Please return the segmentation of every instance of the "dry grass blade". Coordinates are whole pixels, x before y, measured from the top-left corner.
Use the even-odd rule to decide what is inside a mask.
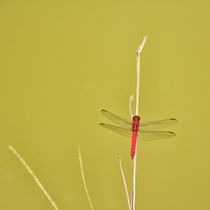
[[[122,165],[120,154],[118,154],[119,162],[122,176],[125,190],[128,203],[129,209],[130,210],[131,210],[131,205],[129,197],[128,190],[125,178],[123,170]]]
[[[58,207],[57,206],[51,197],[46,190],[37,177],[29,166],[24,160],[21,156],[13,147],[9,145],[9,148],[19,160],[21,162],[28,172],[32,177],[38,186],[47,198],[51,204],[54,208],[56,210],[58,210]]]
[[[84,174],[82,161],[80,147],[78,148],[79,158],[80,164],[81,174],[85,190],[89,203],[92,210],[94,210],[93,205],[92,205],[90,197],[88,191],[86,184],[85,178]]]
[[[143,49],[145,43],[147,39],[147,36],[145,36],[142,42],[137,50],[137,77],[136,94],[136,115],[140,114],[139,113],[139,97],[140,81],[140,55]],[[132,199],[132,210],[135,210],[135,202],[136,186],[136,174],[137,158],[137,141],[136,144],[136,150],[134,158],[133,175],[133,182]]]

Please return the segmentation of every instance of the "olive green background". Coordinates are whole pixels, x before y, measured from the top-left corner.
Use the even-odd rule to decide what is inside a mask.
[[[131,194],[132,174],[132,162],[130,156],[130,140],[117,135],[98,126],[98,122],[109,122],[100,114],[100,109],[104,108],[125,118],[130,118],[128,103],[131,94],[135,94],[136,84],[136,50],[145,35],[149,36],[142,53],[141,60],[140,113],[141,121],[156,120],[175,116],[180,122],[170,129],[178,134],[174,139],[150,142],[140,142],[138,156],[136,210],[210,210],[210,204],[210,84],[209,51],[210,53],[209,1],[139,1],[104,1],[48,1],[0,1],[0,154],[0,210],[42,210],[53,209],[46,198],[20,163],[8,148],[8,144],[14,146],[34,171],[57,204],[59,208],[77,210],[90,209],[85,193],[81,177],[78,156],[78,146],[80,145],[88,188],[95,210],[124,210],[128,209],[117,157],[118,151],[121,155],[129,190]]]

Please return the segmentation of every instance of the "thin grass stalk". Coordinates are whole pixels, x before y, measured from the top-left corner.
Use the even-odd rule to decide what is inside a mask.
[[[81,174],[85,190],[86,194],[86,195],[88,199],[89,204],[92,210],[94,210],[91,200],[89,194],[86,183],[84,173],[83,167],[81,154],[80,147],[78,148],[79,160],[80,164]]]
[[[51,204],[54,208],[55,210],[59,210],[57,206],[47,191],[41,183],[37,177],[29,166],[22,157],[14,148],[15,147],[13,147],[9,145],[9,148],[17,158],[23,165],[30,175],[31,175],[35,182],[47,198]]]
[[[130,202],[128,190],[125,177],[124,174],[124,173],[121,160],[120,154],[118,154],[118,156],[120,167],[121,172],[123,180],[125,190],[126,194],[126,196],[128,204],[129,210],[131,210],[131,203]]]
[[[136,115],[140,114],[139,113],[139,97],[140,81],[140,55],[145,43],[147,39],[147,36],[145,36],[142,42],[137,50],[137,77],[136,94]],[[138,142],[136,142],[136,149],[134,157],[133,175],[133,182],[132,199],[132,210],[135,210],[135,204],[136,188],[136,175],[137,159],[137,144]],[[138,139],[136,140],[138,141]]]

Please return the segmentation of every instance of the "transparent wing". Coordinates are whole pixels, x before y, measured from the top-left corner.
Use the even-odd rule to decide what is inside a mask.
[[[112,113],[107,111],[107,110],[102,109],[101,111],[104,116],[113,122],[119,125],[124,127],[131,128],[132,126],[132,122],[128,120],[122,118]]]
[[[143,131],[140,130],[138,133],[138,138],[139,136],[140,140],[149,141],[158,140],[166,138],[169,138],[175,136],[175,133],[168,131],[145,131],[141,130]]]
[[[165,128],[176,124],[177,122],[177,120],[173,118],[171,118],[169,119],[161,120],[157,121],[147,122],[143,122],[141,123],[140,121],[140,131],[147,130],[151,130],[149,129],[153,130]]]
[[[140,140],[146,141],[161,140],[159,139],[169,138],[175,136],[175,133],[168,131],[138,131],[138,138],[139,136]],[[117,126],[107,124],[103,123],[98,124],[105,128],[109,130],[113,131],[118,134],[122,136],[128,137],[131,138],[132,136],[132,130],[129,128],[124,128]]]
[[[130,137],[131,139],[132,135],[132,131],[131,128],[124,128],[117,126],[107,124],[103,123],[98,124],[105,128],[109,130],[114,131],[116,133],[122,135],[120,136]]]

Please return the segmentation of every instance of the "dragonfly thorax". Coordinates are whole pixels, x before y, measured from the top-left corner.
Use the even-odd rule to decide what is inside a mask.
[[[140,117],[137,115],[133,117],[132,130],[133,131],[138,132],[139,125]]]

